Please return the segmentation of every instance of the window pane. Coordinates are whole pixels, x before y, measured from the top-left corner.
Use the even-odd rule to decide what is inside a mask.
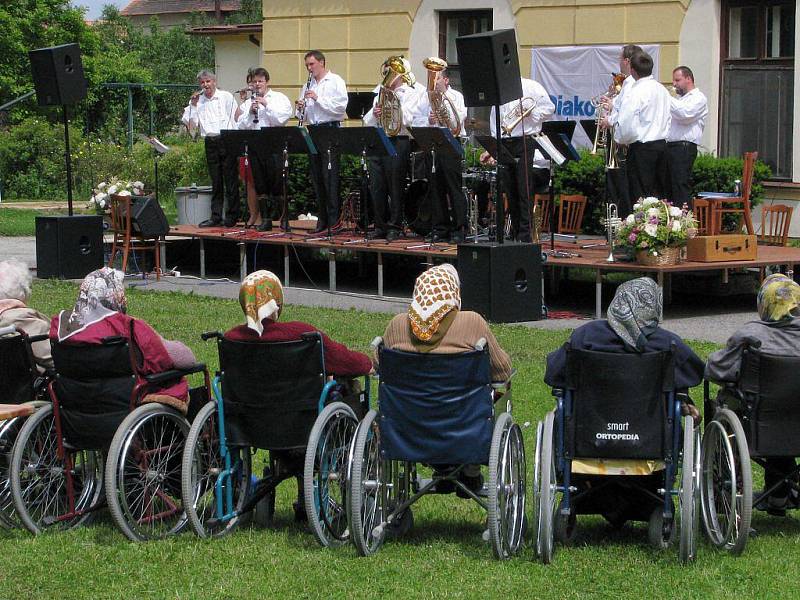
[[[445,13],[445,18],[446,22],[445,29],[446,33],[445,54],[442,58],[453,64],[458,64],[458,60],[455,39],[460,36],[483,32],[491,30],[492,26],[492,22],[491,11],[476,11],[469,13],[458,12],[450,13]]]
[[[766,28],[766,57],[775,58],[793,57],[794,53],[794,43],[795,11],[793,5],[775,5],[767,7]]]
[[[728,54],[729,58],[757,58],[757,28],[758,8],[753,6],[748,7],[730,7],[729,36],[729,43]]]

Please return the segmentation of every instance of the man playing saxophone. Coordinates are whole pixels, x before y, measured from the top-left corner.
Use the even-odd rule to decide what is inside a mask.
[[[431,169],[428,192],[431,204],[432,226],[432,242],[450,239],[454,243],[462,243],[465,238],[467,203],[462,186],[461,176],[462,164],[459,158],[443,154],[436,154],[435,169]],[[428,71],[428,86],[419,99],[419,112],[427,117],[426,125],[447,128],[456,137],[465,135],[464,121],[467,115],[463,94],[449,86],[449,79],[446,61],[432,57],[422,62]]]
[[[373,102],[373,107],[363,118],[364,125],[382,127],[390,138],[398,155],[394,157],[369,158],[369,170],[370,178],[369,189],[373,208],[375,228],[369,237],[391,241],[397,239],[402,231],[404,179],[408,166],[410,146],[408,129],[419,109],[420,94],[413,86],[415,79],[411,72],[410,65],[406,59],[392,56],[384,65],[384,79]]]
[[[549,179],[549,162],[535,147],[533,137],[541,132],[542,122],[550,118],[555,112],[555,107],[543,86],[534,80],[521,78],[523,97],[500,106],[500,126],[506,147],[516,160],[515,165],[499,169],[502,188],[508,195],[508,205],[512,229],[512,238],[522,242],[531,242],[531,213],[534,193],[542,193],[546,190]],[[492,136],[496,135],[497,125],[493,110],[490,121]],[[489,157],[487,152],[481,156],[481,162],[487,162]]]

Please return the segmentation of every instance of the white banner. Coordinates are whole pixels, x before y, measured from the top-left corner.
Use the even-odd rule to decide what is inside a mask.
[[[612,73],[619,71],[620,44],[606,46],[572,46],[532,48],[531,78],[541,83],[550,96],[556,108],[554,120],[570,120],[593,119],[596,110],[590,103],[591,98],[607,90],[612,81]],[[588,147],[592,144],[578,122],[576,126],[573,142],[576,147]],[[660,45],[642,45],[643,49],[650,54],[654,62],[653,74],[658,74],[659,56]]]

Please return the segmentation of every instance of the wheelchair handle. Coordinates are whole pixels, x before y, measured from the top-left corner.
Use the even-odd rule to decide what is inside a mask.
[[[378,347],[383,343],[383,339],[382,336],[377,336],[371,341],[370,345],[373,349],[377,350]]]
[[[221,338],[222,336],[220,332],[218,331],[211,331],[207,332],[204,332],[200,334],[201,340],[206,341],[212,338]]]
[[[483,338],[483,337],[478,340],[474,346],[475,350],[482,351],[486,346],[487,342],[486,338]]]
[[[38,334],[40,335],[30,336],[29,335],[28,340],[30,343],[34,343],[48,340],[50,335],[46,334]],[[2,331],[0,331],[0,334],[2,334]]]
[[[10,325],[5,327],[0,328],[0,336],[7,335],[12,333],[16,333],[17,331],[16,327],[14,325]]]

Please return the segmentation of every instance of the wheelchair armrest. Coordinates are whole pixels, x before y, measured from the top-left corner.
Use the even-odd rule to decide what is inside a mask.
[[[494,381],[491,383],[493,390],[508,390],[511,386],[511,382],[512,378],[516,375],[517,371],[516,369],[512,369],[512,371],[508,378],[504,381]]]
[[[14,325],[10,325],[5,327],[0,328],[0,336],[11,334],[17,332],[17,330],[15,326]]]
[[[159,373],[148,375],[143,378],[150,384],[157,384],[179,379],[182,377],[190,374],[204,372],[207,366],[203,363],[198,363],[187,368],[181,369],[173,369]]]
[[[222,336],[221,332],[217,331],[208,331],[200,334],[201,340],[206,341],[213,338],[222,338]]]
[[[558,398],[562,398],[564,395],[564,390],[563,388],[554,387],[551,391],[551,395],[554,397]]]

